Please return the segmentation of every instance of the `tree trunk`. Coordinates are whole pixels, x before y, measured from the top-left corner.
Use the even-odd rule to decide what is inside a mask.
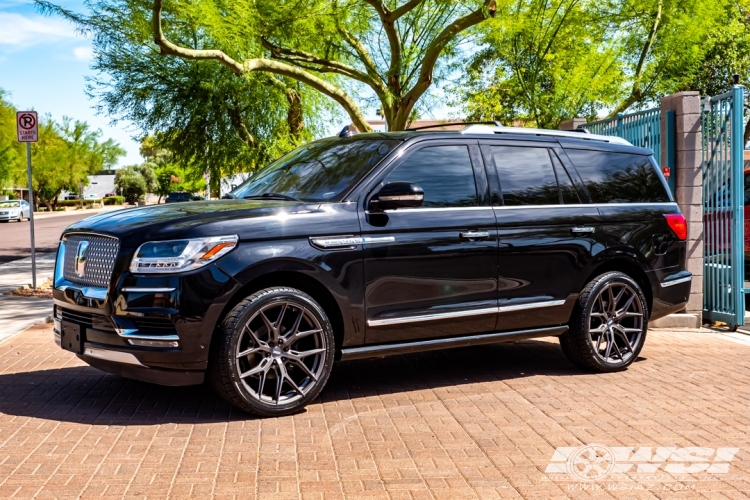
[[[295,89],[289,88],[286,91],[286,95],[289,105],[287,119],[290,135],[295,138],[299,139],[304,128],[304,121],[303,110],[301,101],[301,97]]]

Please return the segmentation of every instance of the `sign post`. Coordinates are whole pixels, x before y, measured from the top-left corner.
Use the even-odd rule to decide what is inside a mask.
[[[35,249],[34,214],[33,186],[32,181],[31,146],[31,142],[38,142],[38,117],[36,111],[19,111],[16,116],[17,120],[17,135],[18,141],[26,143],[29,203],[30,207],[29,213],[32,272],[32,287],[36,290],[36,272]]]

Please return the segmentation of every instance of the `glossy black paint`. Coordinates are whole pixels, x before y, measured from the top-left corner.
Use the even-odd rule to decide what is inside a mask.
[[[212,336],[224,316],[238,301],[260,288],[281,284],[297,286],[323,304],[336,330],[338,352],[381,344],[561,326],[566,324],[579,293],[588,280],[605,270],[617,269],[632,274],[644,286],[653,319],[685,307],[691,283],[662,288],[661,283],[685,272],[686,244],[674,238],[662,215],[680,212],[675,203],[652,205],[593,205],[577,172],[565,153],[565,145],[647,154],[646,150],[597,142],[502,134],[502,138],[451,133],[406,132],[385,135],[403,142],[338,203],[312,203],[271,200],[225,200],[149,206],[101,214],[80,221],[66,229],[63,239],[75,233],[95,233],[118,237],[121,249],[105,299],[89,299],[76,289],[53,290],[55,305],[73,313],[95,316],[85,335],[89,345],[131,353],[145,366],[112,367],[112,363],[82,358],[106,370],[158,382],[163,370],[165,383],[193,383],[207,366]],[[476,207],[400,209],[374,214],[367,205],[389,172],[421,146],[450,143],[468,146],[477,189]],[[486,148],[494,143],[551,148],[566,167],[582,203],[533,207],[503,207],[501,185]],[[127,268],[138,246],[147,241],[238,234],[240,245],[215,263],[196,271],[172,275],[132,274]],[[500,307],[549,300],[565,301],[559,306],[390,325],[368,326],[369,321]],[[179,347],[166,349],[131,345],[101,320],[109,317],[121,329],[136,328],[145,333],[174,332],[179,338]],[[364,238],[360,243],[340,248],[324,248],[312,244],[311,237]],[[123,292],[124,287],[175,289],[169,292]],[[461,238],[467,232],[488,233],[484,238]],[[573,232],[579,227],[592,227],[594,232]]]

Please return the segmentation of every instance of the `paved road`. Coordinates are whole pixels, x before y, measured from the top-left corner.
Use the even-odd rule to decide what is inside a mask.
[[[0,264],[30,256],[30,246],[29,223],[6,222],[0,224]],[[91,212],[73,213],[69,215],[40,218],[35,219],[36,248],[38,252],[55,252],[62,231],[67,227],[75,222],[94,214]]]
[[[750,494],[750,415],[748,401],[750,344],[731,341],[710,330],[651,330],[640,360],[624,372],[592,375],[576,369],[566,361],[557,342],[530,341],[338,363],[323,393],[302,412],[283,418],[255,419],[230,407],[204,386],[178,388],[135,382],[97,371],[55,345],[50,325],[36,326],[0,344],[0,498],[122,498],[363,499],[620,499],[748,499]],[[594,443],[605,446],[579,448]]]

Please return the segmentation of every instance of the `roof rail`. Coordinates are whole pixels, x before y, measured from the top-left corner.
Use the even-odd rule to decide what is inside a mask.
[[[586,133],[578,130],[574,131],[568,131],[526,128],[522,127],[505,127],[489,126],[485,124],[478,124],[476,125],[471,125],[462,130],[461,134],[515,134],[532,135],[552,137],[561,137],[588,140],[606,142],[617,144],[633,146],[630,142],[622,138],[615,136],[608,136]]]
[[[407,128],[404,130],[409,131],[416,131],[434,128],[439,128],[447,126],[472,125],[490,125],[498,127],[504,127],[499,121],[478,121],[476,122],[449,122],[431,125],[417,127]]]

